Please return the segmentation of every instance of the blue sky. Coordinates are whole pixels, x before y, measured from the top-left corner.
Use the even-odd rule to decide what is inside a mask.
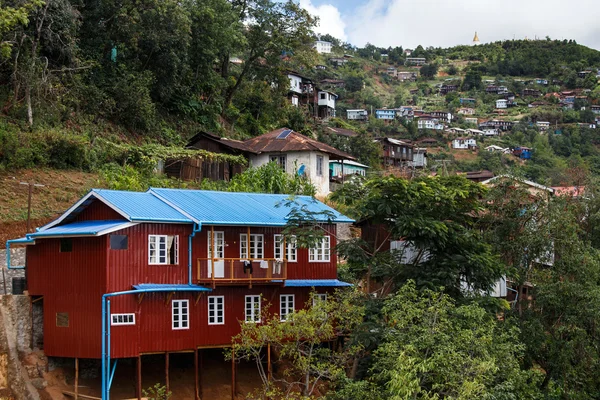
[[[424,46],[447,47],[459,44],[470,44],[476,30],[482,43],[506,39],[543,38],[549,36],[554,39],[575,39],[578,43],[600,50],[600,0],[582,0],[572,3],[561,0],[342,0],[297,0],[301,5],[321,19],[321,24],[317,31],[321,33],[328,33],[358,46],[362,46],[369,42],[381,47],[398,46],[413,48],[420,44]]]

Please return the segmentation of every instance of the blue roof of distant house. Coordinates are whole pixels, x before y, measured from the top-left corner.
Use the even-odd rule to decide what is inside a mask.
[[[32,237],[52,236],[69,234],[73,236],[97,235],[118,229],[119,224],[147,222],[152,223],[173,223],[217,225],[269,226],[283,226],[287,224],[289,214],[293,208],[302,208],[314,213],[317,221],[325,223],[351,223],[353,220],[341,214],[332,208],[309,196],[292,196],[285,194],[274,194],[227,192],[179,189],[150,188],[147,192],[136,192],[96,189],[92,190],[56,220],[38,230]],[[96,221],[74,222],[75,217],[94,201],[101,201],[124,218],[119,221]]]

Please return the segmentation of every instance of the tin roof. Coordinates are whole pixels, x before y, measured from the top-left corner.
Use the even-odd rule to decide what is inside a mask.
[[[353,286],[352,284],[340,281],[336,279],[328,279],[306,280],[291,280],[289,279],[285,281],[285,287],[348,287]]]
[[[136,192],[94,189],[80,200],[56,220],[42,227],[34,234],[27,237],[78,236],[99,236],[140,222],[161,223],[198,223],[212,225],[275,226],[286,226],[288,216],[294,206],[302,207],[311,212],[324,214],[316,215],[317,222],[329,223],[352,223],[353,220],[341,214],[332,208],[309,196],[296,196],[292,199],[290,195],[280,194],[244,193],[178,189],[152,188],[146,192]],[[113,221],[89,221],[71,222],[74,218],[95,199],[99,200],[123,216],[123,220]]]
[[[162,222],[185,223],[191,223],[190,218],[180,212],[167,204],[149,192],[135,192],[99,189],[93,189],[93,193],[113,205],[124,213],[130,221],[140,221],[149,222],[153,221]]]
[[[120,220],[91,220],[87,221],[80,221],[58,226],[25,235],[31,239],[39,238],[58,237],[91,236],[99,236],[135,225],[137,225],[128,221]]]
[[[260,136],[249,139],[243,142],[250,150],[257,153],[305,151],[319,151],[339,158],[348,159],[355,159],[351,155],[336,149],[326,144],[317,141],[287,128],[281,128]],[[278,138],[284,131],[291,131],[284,137]]]
[[[228,192],[176,189],[151,188],[150,192],[170,205],[184,213],[195,222],[211,225],[230,225],[283,226],[287,223],[287,217],[292,208],[287,202],[291,196],[284,194],[272,194]],[[352,223],[352,220],[319,201],[309,196],[295,196],[294,200],[299,206],[304,207],[313,212],[330,212],[333,216],[331,222]],[[327,217],[321,216],[319,222],[328,222]]]

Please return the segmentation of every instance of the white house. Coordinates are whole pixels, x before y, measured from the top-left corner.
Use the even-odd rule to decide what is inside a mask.
[[[469,124],[472,124],[477,125],[478,123],[478,119],[476,118],[465,118],[465,122]]]
[[[550,127],[550,122],[546,121],[538,121],[537,120],[536,125],[540,131],[545,131],[549,129]]]
[[[418,168],[425,168],[427,165],[427,148],[414,148],[413,151],[413,161],[409,162],[409,166],[411,167]]]
[[[332,49],[332,45],[333,46],[331,42],[324,41],[318,40],[320,41],[316,41],[313,47],[315,48],[318,53],[323,54],[327,54],[331,53]]]
[[[348,109],[347,112],[347,119],[350,120],[363,120],[363,121],[368,119],[368,114],[367,110],[363,109]]]
[[[477,146],[476,141],[474,138],[457,138],[453,140],[452,144],[452,148],[455,149],[472,149],[476,147]]]
[[[504,109],[508,108],[508,100],[504,99],[500,99],[496,100],[496,108],[499,109]]]
[[[467,115],[473,115],[475,112],[476,111],[472,108],[461,108],[458,110],[458,114]]]
[[[486,133],[485,132],[477,129],[474,129],[470,128],[472,129],[467,129],[466,132],[467,134],[475,136],[482,136]]]
[[[489,152],[499,152],[505,154],[510,154],[511,152],[509,148],[503,148],[499,146],[495,145],[492,145],[485,147],[485,150]]]
[[[335,111],[337,95],[332,92],[327,91],[323,90],[319,90],[317,94],[318,98],[318,109],[319,107],[318,113],[320,118],[327,118],[336,116]]]
[[[418,129],[424,129],[443,130],[444,128],[444,124],[440,123],[439,120],[431,118],[420,118],[418,121]]]
[[[242,142],[247,152],[251,166],[259,167],[270,162],[276,162],[286,173],[304,176],[316,187],[318,196],[325,196],[329,194],[329,160],[355,160],[351,156],[330,146],[303,135],[287,128],[281,128],[276,130]]]

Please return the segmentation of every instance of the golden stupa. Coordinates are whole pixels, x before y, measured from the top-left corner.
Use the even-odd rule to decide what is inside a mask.
[[[480,42],[480,41],[478,37],[477,33],[476,31],[473,39],[473,44],[479,44]]]

